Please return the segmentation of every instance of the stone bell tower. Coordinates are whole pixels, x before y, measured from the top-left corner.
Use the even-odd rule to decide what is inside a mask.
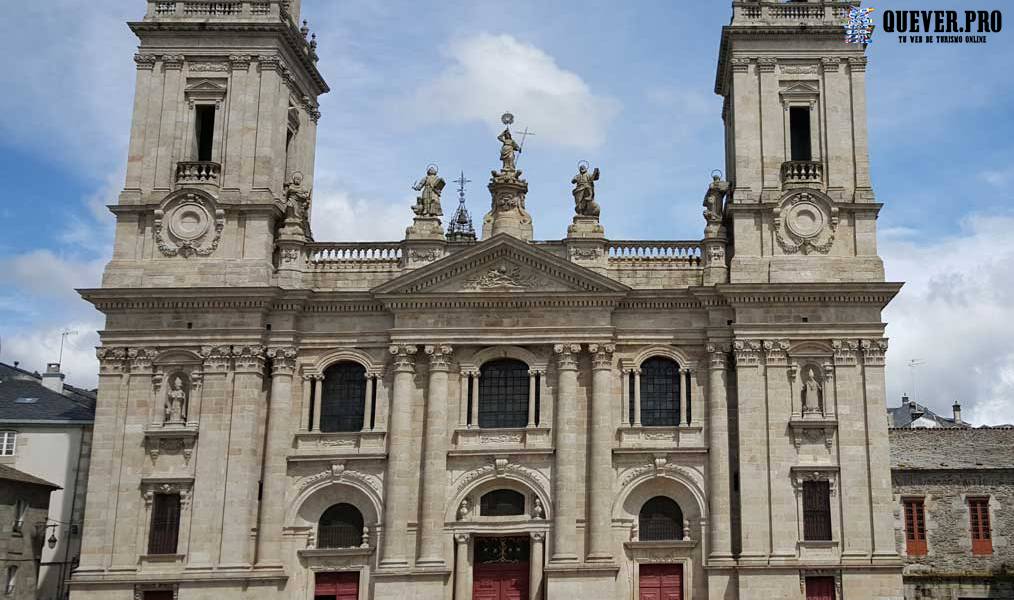
[[[138,39],[136,90],[125,186],[113,211],[117,217],[116,245],[103,282],[104,287],[248,286],[269,284],[278,256],[275,241],[284,222],[290,237],[309,237],[309,192],[312,182],[319,95],[329,90],[316,67],[316,42],[299,23],[299,2],[294,0],[241,1],[224,3],[150,1],[144,19],[129,24]],[[286,207],[286,199],[295,197],[297,206]]]
[[[723,116],[726,135],[726,172],[732,188],[725,221],[731,236],[730,282],[861,282],[884,281],[883,267],[876,248],[876,220],[880,207],[874,196],[869,173],[865,79],[867,63],[864,45],[845,41],[844,26],[851,3],[826,0],[807,0],[786,3],[760,0],[736,0],[731,24],[723,28],[715,91],[724,98]]]

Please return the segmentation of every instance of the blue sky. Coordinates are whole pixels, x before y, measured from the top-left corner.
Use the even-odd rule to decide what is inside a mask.
[[[602,168],[599,192],[607,235],[617,239],[693,239],[701,236],[700,201],[712,169],[723,168],[721,101],[712,91],[720,29],[731,17],[729,2],[437,2],[304,0],[303,12],[319,39],[320,68],[334,91],[322,99],[316,172],[314,230],[320,240],[398,239],[411,219],[412,183],[432,161],[449,180],[463,169],[470,178],[469,205],[476,220],[487,210],[486,175],[496,165],[498,116],[506,109],[516,114],[517,126],[534,129],[520,161],[530,185],[528,203],[539,239],[562,238],[571,212],[569,181],[580,159]],[[1014,186],[1014,80],[1007,76],[1014,40],[1010,30],[991,35],[986,45],[907,46],[880,30],[870,48],[868,73],[871,155],[875,190],[885,206],[879,222],[880,248],[890,279],[909,282],[889,311],[888,403],[915,385],[918,399],[947,414],[954,400],[964,403],[966,420],[1014,423],[1014,267]],[[141,0],[54,1],[12,4],[0,29],[0,53],[9,64],[0,73],[0,172],[11,191],[0,207],[0,268],[6,284],[0,291],[0,360],[40,369],[57,355],[61,328],[75,329],[63,359],[71,383],[94,385],[96,369],[93,353],[101,320],[71,289],[97,285],[111,246],[112,217],[106,209],[122,185],[134,76],[134,38],[123,22],[143,15]],[[997,3],[882,0],[875,9],[996,9]],[[913,385],[907,360],[925,359]]]

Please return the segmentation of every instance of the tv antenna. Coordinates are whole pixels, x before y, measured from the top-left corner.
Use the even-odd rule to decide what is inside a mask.
[[[912,389],[912,397],[913,401],[917,397],[916,392],[916,369],[925,364],[927,361],[923,359],[917,358],[908,360],[908,366],[910,370],[910,382]]]
[[[58,359],[58,363],[62,365],[62,357],[64,345],[68,336],[77,335],[79,331],[66,329],[61,332],[61,340],[59,354]]]

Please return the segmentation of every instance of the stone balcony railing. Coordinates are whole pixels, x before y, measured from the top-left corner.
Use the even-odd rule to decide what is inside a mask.
[[[832,25],[843,25],[853,2],[833,0],[812,0],[804,2],[788,2],[773,0],[739,0],[734,3],[733,25],[742,25],[803,24],[811,26]]]
[[[256,21],[279,21],[286,12],[287,1],[280,0],[149,0],[146,20],[159,20],[163,19],[180,20],[205,20],[211,18],[227,18],[231,20]]]
[[[607,245],[608,258],[610,266],[630,266],[663,265],[669,267],[696,268],[701,266],[701,243],[697,241],[664,241],[642,240],[608,240]]]
[[[220,185],[221,171],[221,166],[219,163],[210,161],[181,161],[177,163],[176,176],[176,182],[177,186],[190,185],[212,185],[216,186]]]
[[[817,161],[789,161],[783,163],[781,169],[781,181],[783,186],[794,186],[799,185],[814,186],[812,185],[820,186],[823,182],[823,166],[821,162]]]
[[[310,271],[356,270],[366,268],[396,268],[400,262],[402,251],[400,242],[319,242],[307,245],[307,262]]]

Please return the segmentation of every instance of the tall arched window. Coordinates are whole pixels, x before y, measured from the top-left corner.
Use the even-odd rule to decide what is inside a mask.
[[[678,504],[672,499],[662,496],[656,496],[647,501],[642,507],[639,514],[638,531],[640,541],[657,541],[682,540],[684,536],[683,527],[683,514]]]
[[[640,386],[641,408],[641,421],[644,426],[677,426],[680,421],[679,409],[680,377],[679,365],[671,359],[660,357],[654,357],[646,360],[641,364]]]
[[[362,543],[364,523],[362,515],[358,509],[349,503],[341,503],[332,506],[325,511],[319,520],[317,539],[317,548],[336,548],[359,547]]]
[[[523,515],[525,510],[525,496],[519,492],[508,489],[501,489],[491,491],[483,495],[480,499],[480,516],[510,516]]]
[[[513,359],[499,359],[485,363],[480,369],[479,388],[478,424],[480,428],[516,428],[525,427],[528,421],[529,367],[524,362]]]
[[[366,371],[362,365],[352,362],[339,362],[327,368],[324,372],[321,407],[320,432],[344,432],[359,431],[363,428],[366,396]]]

